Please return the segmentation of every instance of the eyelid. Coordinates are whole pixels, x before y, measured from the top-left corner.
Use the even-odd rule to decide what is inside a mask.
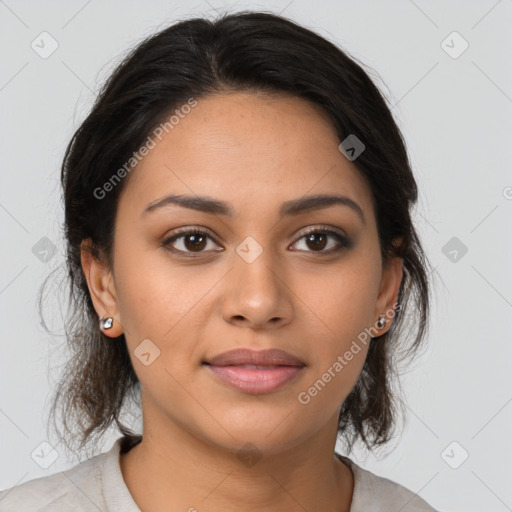
[[[298,235],[293,235],[299,239],[311,233],[320,232],[333,232],[344,238],[348,238],[348,236],[342,229],[329,225],[325,225],[319,224],[321,225],[316,225],[310,226],[306,228],[302,231],[300,231]]]
[[[216,237],[210,229],[206,227],[198,225],[197,226],[189,226],[175,229],[171,236],[166,237],[167,241],[178,237],[178,235],[184,235],[198,233],[203,233],[207,235],[214,240],[217,245],[219,245],[216,239]]]

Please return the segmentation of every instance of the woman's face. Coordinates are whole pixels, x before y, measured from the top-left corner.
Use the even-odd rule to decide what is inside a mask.
[[[323,432],[336,430],[339,409],[359,377],[369,345],[357,340],[361,332],[375,325],[379,315],[388,313],[395,301],[402,273],[399,259],[383,271],[370,190],[357,169],[338,149],[339,141],[333,127],[318,108],[298,98],[261,96],[249,93],[232,93],[205,97],[164,136],[134,170],[121,196],[116,217],[113,275],[92,262],[103,288],[88,281],[99,316],[114,316],[114,328],[104,334],[117,336],[124,331],[132,363],[141,383],[145,430],[164,433],[167,427],[178,428],[217,445],[236,449],[249,442],[268,452],[293,446]],[[258,369],[209,366],[204,362],[235,348],[284,350],[299,360],[303,366]],[[359,207],[336,202],[306,201],[313,196],[343,196]],[[189,208],[170,202],[148,210],[170,195],[190,199]],[[223,204],[205,212],[207,200]],[[189,235],[181,231],[194,229],[201,233]],[[378,334],[389,329],[390,320]],[[300,209],[302,201],[311,208]]]

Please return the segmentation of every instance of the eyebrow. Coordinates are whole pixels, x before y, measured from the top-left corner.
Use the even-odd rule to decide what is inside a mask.
[[[365,219],[363,211],[359,204],[349,197],[341,195],[324,195],[314,195],[287,201],[283,203],[280,209],[280,217],[289,216],[294,216],[303,213],[326,208],[336,205],[346,206],[353,210],[358,216],[364,225]],[[231,217],[235,214],[231,206],[224,202],[209,197],[201,196],[169,195],[149,203],[142,213],[142,216],[156,210],[170,205],[174,205],[206,213]]]

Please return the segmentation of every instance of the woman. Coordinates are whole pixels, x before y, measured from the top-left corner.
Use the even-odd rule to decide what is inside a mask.
[[[73,305],[66,329],[73,355],[55,399],[53,413],[60,405],[65,421],[61,440],[83,446],[115,422],[122,435],[108,452],[91,458],[66,471],[27,482],[0,493],[1,510],[148,511],[369,511],[373,510],[432,511],[433,507],[403,486],[374,474],[334,451],[338,434],[349,451],[358,439],[371,449],[390,441],[401,402],[390,391],[399,358],[418,352],[426,331],[429,307],[427,261],[409,214],[418,194],[402,137],[380,92],[360,66],[332,43],[287,19],[267,13],[245,12],[224,16],[213,22],[198,18],[180,22],[143,41],[114,71],[67,150],[62,167],[68,266]],[[143,436],[134,434],[119,418],[130,397],[136,400],[140,391]],[[415,334],[400,338],[410,303],[416,315]]]

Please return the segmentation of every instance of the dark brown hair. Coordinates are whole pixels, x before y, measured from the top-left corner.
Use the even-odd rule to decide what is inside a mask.
[[[91,239],[93,256],[112,265],[112,244],[118,198],[130,175],[124,177],[102,201],[93,193],[124,165],[169,112],[193,98],[197,99],[221,91],[256,91],[271,94],[290,94],[320,107],[328,116],[341,140],[354,133],[367,147],[354,162],[371,189],[383,262],[395,254],[403,258],[404,275],[398,297],[399,306],[388,333],[371,340],[364,367],[353,389],[341,407],[338,432],[350,451],[354,442],[360,438],[370,450],[389,441],[396,423],[398,406],[403,407],[402,398],[392,390],[399,363],[416,354],[426,334],[429,312],[428,263],[410,216],[412,206],[417,201],[417,189],[402,136],[385,99],[356,59],[319,35],[283,17],[271,13],[246,11],[221,16],[213,21],[197,18],[178,22],[146,39],[128,54],[110,76],[99,93],[91,111],[73,136],[66,150],[61,173],[65,212],[66,259],[69,291],[69,306],[65,327],[70,356],[56,393],[51,412],[59,437],[68,446],[78,440],[80,450],[95,435],[102,435],[114,423],[125,436],[140,440],[120,419],[123,409],[136,401],[139,382],[131,364],[124,335],[112,340],[101,332],[81,264],[80,247],[83,240]],[[55,412],[62,410],[63,432],[58,429]],[[406,320],[408,310],[412,314],[410,326]]]

